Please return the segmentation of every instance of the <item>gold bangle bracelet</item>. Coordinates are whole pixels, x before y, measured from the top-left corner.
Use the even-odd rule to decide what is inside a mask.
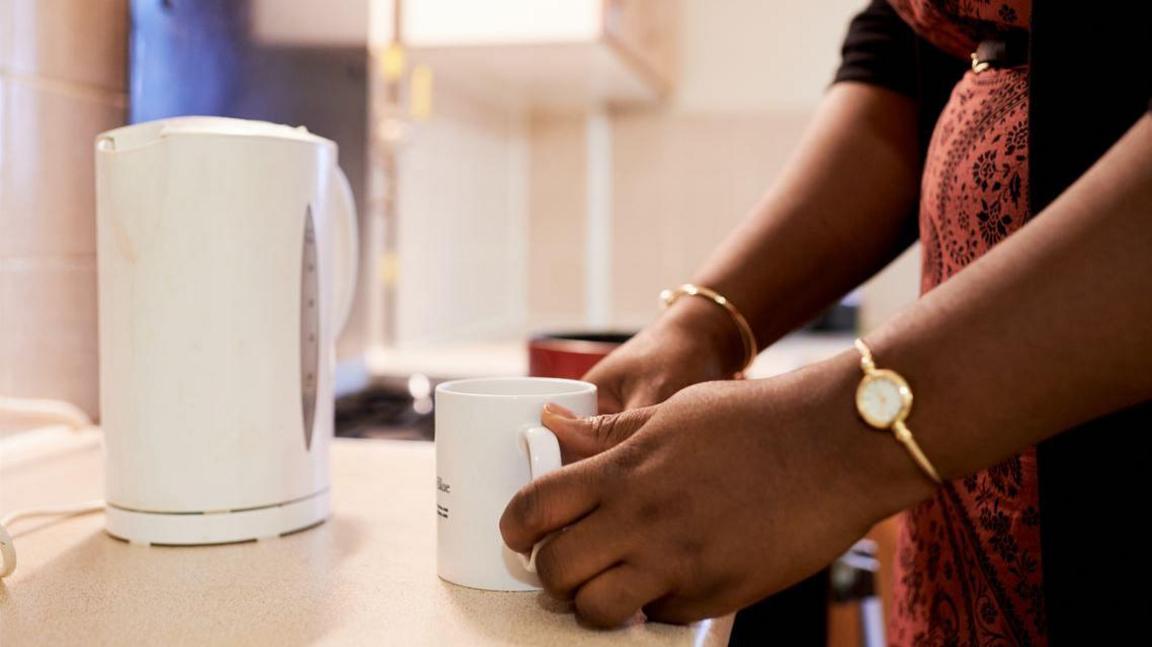
[[[751,327],[747,320],[731,301],[719,293],[707,287],[686,283],[676,288],[662,290],[660,294],[660,301],[665,309],[670,307],[683,296],[702,297],[723,308],[729,315],[738,330],[745,353],[744,362],[740,370],[736,372],[735,376],[738,380],[743,377],[743,373],[752,363],[758,354],[756,339]]]

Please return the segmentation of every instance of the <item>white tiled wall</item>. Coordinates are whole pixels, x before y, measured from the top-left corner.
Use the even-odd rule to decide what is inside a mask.
[[[781,171],[809,116],[806,110],[781,110],[768,112],[712,113],[618,114],[614,123],[614,170],[618,178],[614,190],[613,221],[613,318],[617,327],[639,328],[658,313],[658,291],[688,281],[701,263],[756,203],[775,175]]]
[[[76,403],[91,413],[95,412],[97,352],[96,339],[96,272],[94,255],[70,256],[10,257],[0,261],[0,297],[6,309],[0,353],[5,363],[3,393],[17,396],[61,398]]]
[[[839,59],[839,45],[851,15],[865,4],[865,0],[833,0],[817,3],[800,0],[678,0],[682,67],[676,91],[661,108],[610,110],[611,246],[603,261],[611,267],[608,323],[617,328],[639,328],[657,313],[656,296],[661,288],[687,280],[714,247],[749,210],[784,165],[830,81]],[[579,113],[521,115],[490,98],[442,85],[436,89],[435,119],[416,128],[400,159],[400,283],[397,309],[399,345],[514,337],[528,331],[585,327],[592,318],[589,312],[589,256],[588,195],[589,165],[587,115]],[[869,288],[870,315],[883,318],[885,309],[914,297],[908,286],[914,263],[905,262]]]
[[[114,92],[124,91],[126,76],[125,56],[128,30],[127,0],[3,0],[0,4],[0,16],[8,16],[7,34],[2,47],[6,71],[16,75],[31,76]]]
[[[658,290],[688,280],[717,244],[751,208],[786,162],[833,75],[839,59],[839,46],[851,15],[865,4],[863,0],[838,0],[816,3],[799,0],[680,0],[680,78],[675,92],[664,107],[613,110],[611,119],[612,155],[611,324],[618,328],[638,328],[656,315]],[[587,259],[581,252],[584,140],[580,117],[538,116],[534,118],[531,195],[529,325],[533,327],[580,327],[588,321],[583,305]]]
[[[479,97],[462,96],[449,86],[437,90],[435,115],[427,122],[415,126],[409,143],[404,146],[399,161],[399,282],[397,306],[397,344],[403,346],[510,336],[522,328],[525,307],[526,273],[525,242],[528,159],[527,116]]]
[[[900,256],[862,287],[859,320],[859,328],[865,333],[878,327],[884,323],[900,310],[910,305],[918,298],[920,287],[921,247],[919,243],[915,243]]]
[[[125,114],[125,87],[128,20],[126,0],[0,0],[0,395],[67,399],[94,415],[98,413],[93,137],[99,132],[122,124]]]
[[[527,284],[528,327],[539,330],[571,327],[572,323],[583,320],[585,311],[585,260],[587,195],[586,190],[586,124],[583,114],[558,115],[535,115],[531,120],[531,169],[529,175],[528,271]]]
[[[673,101],[675,110],[685,112],[759,112],[781,110],[810,110],[831,79],[839,59],[839,50],[850,16],[867,5],[868,0],[681,0],[681,82]]]
[[[114,96],[61,82],[46,81],[34,77],[9,80],[5,96],[3,154],[6,161],[2,179],[4,186],[4,235],[0,240],[0,256],[64,256],[91,255],[95,253],[94,180],[92,141],[94,134],[119,124],[124,114],[123,102]]]

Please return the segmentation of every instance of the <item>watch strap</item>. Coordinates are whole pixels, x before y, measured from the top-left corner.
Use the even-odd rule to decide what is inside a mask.
[[[902,420],[897,420],[891,428],[896,440],[903,444],[912,457],[919,466],[931,480],[938,484],[942,484],[942,481],[935,468],[923,452],[914,438],[911,432]]]

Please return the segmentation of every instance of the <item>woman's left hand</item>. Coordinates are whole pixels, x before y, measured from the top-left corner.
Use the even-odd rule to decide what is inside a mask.
[[[848,355],[774,380],[706,383],[686,388],[660,405],[579,420],[554,407],[546,407],[543,423],[556,433],[569,455],[590,456],[527,484],[509,503],[499,524],[506,544],[517,552],[528,553],[536,543],[557,530],[538,552],[536,567],[544,588],[557,597],[573,598],[579,615],[597,626],[618,626],[642,609],[649,619],[678,623],[729,613],[809,575],[839,556],[877,520],[931,492],[931,485],[888,434],[876,434],[855,419],[852,394],[858,372],[854,358]]]

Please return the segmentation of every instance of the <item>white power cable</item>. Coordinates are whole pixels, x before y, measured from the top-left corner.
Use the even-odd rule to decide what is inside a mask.
[[[81,503],[31,508],[12,512],[0,519],[0,574],[0,578],[6,577],[14,571],[17,563],[17,558],[14,543],[7,529],[15,521],[25,518],[43,516],[71,516],[103,510],[106,504],[103,500],[97,499]]]
[[[64,425],[76,431],[92,429],[92,421],[81,409],[67,402],[52,400],[23,399],[0,397],[0,421],[14,421],[18,423],[48,426],[53,425]],[[103,510],[106,504],[103,500],[96,499],[83,502],[17,510],[0,517],[0,579],[14,572],[17,562],[15,547],[7,527],[20,519],[43,516],[71,516]]]
[[[45,399],[15,398],[0,396],[0,420],[12,423],[22,423],[27,426],[66,425],[75,429],[91,426],[93,423],[86,413],[78,407],[65,401]]]
[[[15,511],[0,518],[0,526],[8,527],[15,521],[25,518],[43,516],[69,516],[92,512],[104,509],[106,503],[101,499],[94,499],[80,503],[46,506]]]

